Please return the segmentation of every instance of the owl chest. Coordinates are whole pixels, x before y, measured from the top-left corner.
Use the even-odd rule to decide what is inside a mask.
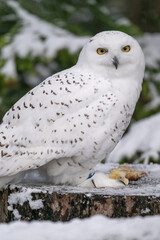
[[[96,133],[94,138],[96,138],[96,142],[98,143],[94,148],[94,157],[97,161],[104,159],[114,148],[120,140],[129,124],[130,121],[133,113],[134,107],[125,102],[120,103],[122,104],[115,104],[112,108],[104,118],[100,128],[99,129]]]
[[[112,116],[110,120],[108,121],[110,122],[109,125],[111,127],[107,127],[109,131],[108,131],[110,135],[110,138],[113,143],[117,144],[120,139],[124,133],[130,122],[133,112],[133,107],[132,107],[127,104],[123,104],[123,105],[118,106],[113,109],[112,114]],[[107,120],[106,121],[107,123]]]

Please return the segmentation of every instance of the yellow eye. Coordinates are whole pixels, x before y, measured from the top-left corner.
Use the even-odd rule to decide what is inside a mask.
[[[105,54],[107,51],[106,49],[102,48],[98,48],[97,51],[98,54],[101,55]]]
[[[129,52],[131,48],[128,44],[127,46],[123,47],[121,50],[124,52]]]

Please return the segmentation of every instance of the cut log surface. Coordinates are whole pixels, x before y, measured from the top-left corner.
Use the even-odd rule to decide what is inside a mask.
[[[97,214],[101,214],[113,218],[125,217],[140,216],[160,214],[160,166],[155,164],[151,165],[133,165],[133,168],[140,171],[144,170],[148,173],[148,177],[144,176],[136,182],[130,182],[129,185],[122,189],[113,189],[109,188],[97,189],[95,188],[89,189],[67,186],[35,185],[22,184],[20,185],[11,185],[0,193],[0,222],[9,222],[15,220],[25,220],[27,221],[36,220],[67,221],[77,217],[82,218],[88,217]]]

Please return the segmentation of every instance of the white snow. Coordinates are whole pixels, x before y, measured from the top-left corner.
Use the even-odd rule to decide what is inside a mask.
[[[148,109],[154,109],[160,106],[160,98],[158,90],[155,85],[154,83],[156,82],[160,83],[160,72],[159,74],[160,66],[160,43],[159,45],[160,39],[160,33],[143,33],[145,34],[141,37],[136,38],[139,42],[143,50],[145,58],[146,66],[145,79],[148,80],[149,92],[149,96],[150,94],[151,101],[147,104],[144,106]]]
[[[148,208],[141,210],[141,214],[146,214],[150,212],[151,210]]]
[[[22,26],[19,31],[14,37],[12,42],[4,47],[3,46],[1,57],[7,60],[7,61],[3,68],[2,67],[2,72],[8,76],[16,77],[16,70],[14,59],[16,55],[24,59],[29,53],[31,57],[42,56],[45,58],[50,58],[54,57],[57,53],[57,51],[63,48],[66,48],[72,53],[78,50],[85,44],[89,37],[83,37],[77,36],[65,30],[59,28],[31,14],[19,6],[18,2],[12,1],[7,1],[6,3],[13,8],[21,22]]]
[[[120,17],[122,18],[118,19],[116,23],[118,24],[116,25],[120,25],[129,26],[131,25],[131,23],[129,19],[125,17]]]
[[[9,77],[13,78],[13,79],[17,77],[17,73],[14,59],[12,56],[10,56],[1,70],[1,73]]]
[[[141,45],[143,49],[144,54],[145,56],[146,66],[150,68],[157,69],[159,68],[159,64],[158,63],[160,60],[160,33],[143,33],[145,34],[141,37],[137,38],[137,39]]]
[[[129,131],[122,139],[110,155],[108,159],[109,162],[117,162],[124,157],[128,157],[129,158],[133,157],[136,152],[141,152],[142,154],[140,158],[143,159],[145,163],[148,163],[151,156],[154,160],[158,160],[160,156],[159,157],[160,147],[160,113],[158,113],[154,115],[143,120],[133,123]],[[138,158],[137,161],[139,160]]]
[[[15,220],[17,220],[21,217],[17,209],[14,209],[13,205],[19,203],[21,206],[25,203],[23,202],[29,201],[29,206],[30,204],[31,209],[38,209],[43,208],[43,204],[42,199],[34,200],[32,199],[32,195],[30,195],[34,192],[35,193],[41,192],[40,190],[36,189],[34,189],[22,187],[20,191],[19,189],[19,192],[16,192],[9,195],[8,200],[8,209],[9,211],[13,211],[14,216]]]
[[[39,222],[38,221],[34,221],[30,223],[24,222],[15,222],[7,224],[0,224],[0,233],[1,239],[6,240],[23,240],[21,239],[30,240],[86,240],[120,240],[118,239],[127,240],[158,240],[160,235],[160,216],[138,217],[127,219],[110,219],[101,215],[97,215],[90,218],[81,220],[79,219],[75,219],[69,222],[64,223],[60,222],[55,223],[47,221],[43,221]]]
[[[16,208],[15,210],[14,208],[13,213],[15,221],[16,220],[20,220],[21,218],[21,216]]]
[[[157,88],[154,83],[150,81],[149,84],[148,83],[150,93],[149,94],[151,98],[151,101],[147,104],[145,106],[146,109],[154,109],[158,107],[159,105],[160,107],[160,96]],[[160,81],[160,77],[159,75],[159,79]]]

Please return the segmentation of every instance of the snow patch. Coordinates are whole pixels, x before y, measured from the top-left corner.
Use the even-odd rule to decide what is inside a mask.
[[[154,109],[158,107],[159,105],[160,107],[160,98],[158,90],[155,84],[152,84],[154,83],[150,81],[149,84],[148,83],[150,93],[151,101],[147,104],[145,106],[146,109]],[[159,82],[160,80],[160,75],[159,77]],[[156,77],[155,75],[154,79],[155,81],[155,77]]]
[[[14,37],[12,42],[4,47],[2,51],[1,57],[7,60],[7,61],[3,68],[2,67],[2,72],[8,76],[16,77],[17,75],[15,68],[14,56],[18,56],[24,59],[29,53],[31,57],[42,56],[45,58],[49,58],[54,57],[57,53],[57,51],[63,48],[67,48],[70,53],[76,52],[78,50],[85,44],[89,37],[83,37],[77,36],[65,30],[59,28],[31,14],[19,6],[18,2],[12,1],[7,1],[6,3],[13,8],[17,15],[21,20],[22,26],[19,31]]]
[[[137,38],[137,39],[142,47],[145,57],[146,66],[150,68],[156,69],[155,68],[159,69],[159,65],[158,63],[160,60],[160,43],[159,45],[160,39],[160,33],[146,33],[141,37]]]
[[[8,200],[8,205],[9,203],[8,209],[9,211],[13,211],[13,212],[15,219],[20,219],[21,217],[19,213],[15,208],[14,210],[14,204],[20,204],[22,206],[27,200],[32,210],[37,209],[43,208],[43,204],[42,199],[35,200],[31,199],[33,198],[32,193],[37,193],[41,192],[40,190],[36,189],[21,187],[23,188],[19,189],[19,192],[16,192],[9,195]],[[14,185],[10,188],[14,188],[15,187]]]
[[[16,220],[20,220],[21,218],[21,216],[16,208],[15,210],[14,208],[13,213],[15,221]]]
[[[117,240],[121,239],[126,240],[151,240],[149,239],[155,240],[159,239],[160,233],[160,216],[156,216],[138,217],[130,218],[110,219],[101,215],[97,215],[92,217],[88,219],[75,219],[69,222],[64,223],[60,222],[55,223],[48,221],[32,221],[31,223],[25,222],[15,222],[8,224],[1,224],[0,227],[1,238],[4,240],[22,240],[25,235],[25,240],[45,240],[43,239],[51,240],[55,239],[60,240],[94,240],[99,240],[104,239]]]
[[[141,211],[141,215],[142,214],[145,215],[143,214],[148,214],[151,210],[147,208],[146,209],[142,209]]]
[[[140,159],[144,159],[144,163],[148,164],[151,157],[155,160],[159,160],[160,142],[160,113],[159,113],[147,118],[139,121],[133,124],[132,125],[129,131],[121,140],[110,155],[108,159],[106,160],[109,162],[118,162],[124,157],[130,158],[133,157],[136,152],[138,152],[142,153],[140,157],[141,158],[136,160],[139,161]]]
[[[6,62],[2,69],[1,68],[1,73],[5,75],[6,76],[10,77],[11,78],[16,78],[17,76],[16,66],[15,63],[14,58],[10,56],[10,57]]]

